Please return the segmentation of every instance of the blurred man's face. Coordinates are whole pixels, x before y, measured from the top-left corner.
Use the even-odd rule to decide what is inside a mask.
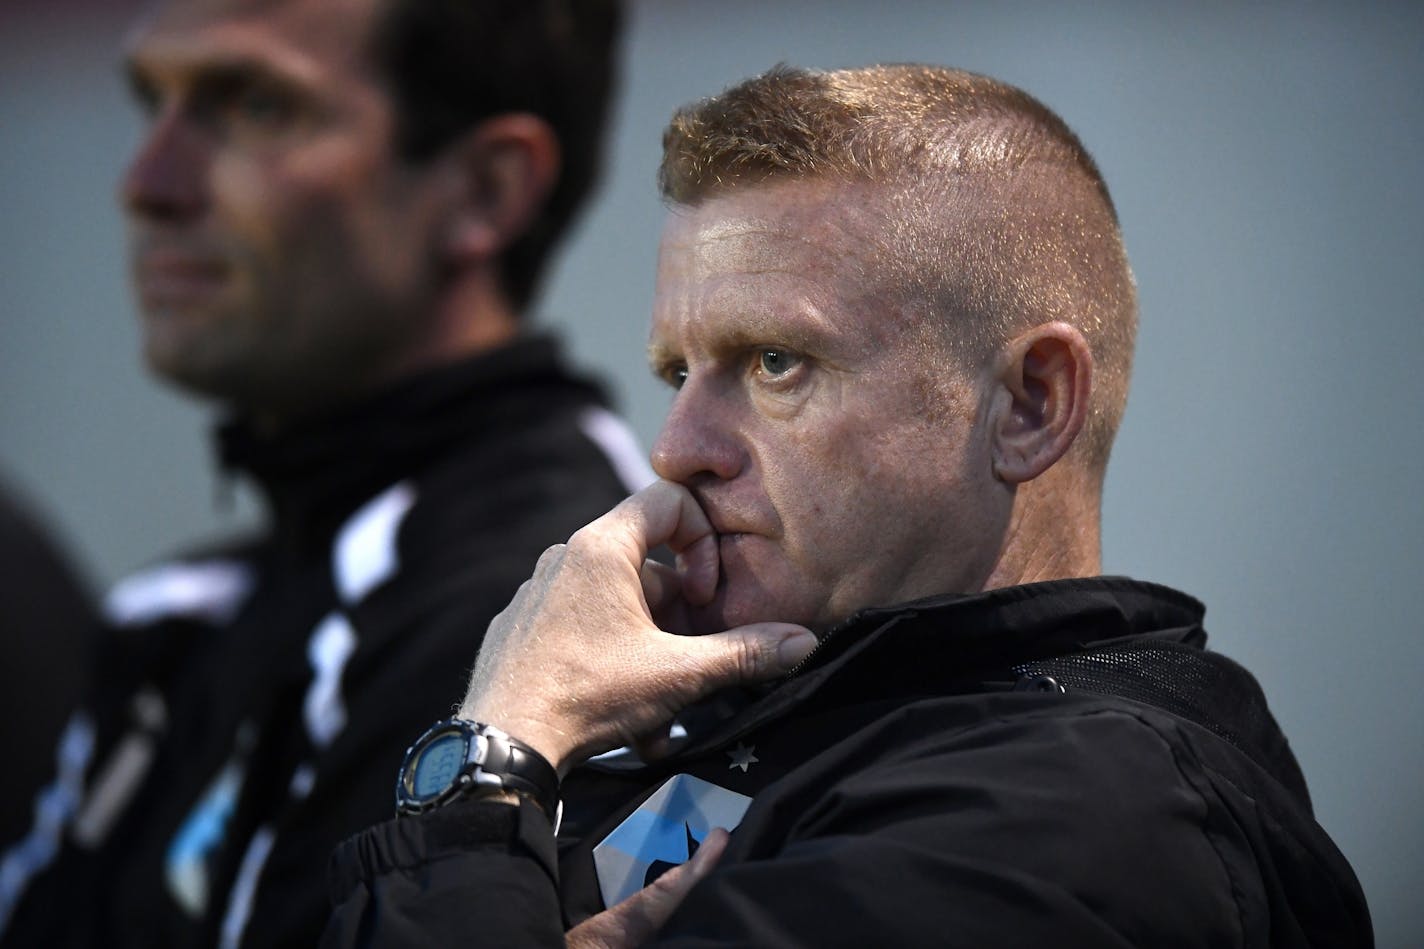
[[[418,347],[437,281],[434,246],[438,206],[428,173],[405,166],[393,153],[394,114],[362,51],[373,13],[371,0],[172,0],[133,34],[126,66],[148,125],[121,186],[147,359],[157,373],[186,387],[248,409],[281,417],[317,410],[400,374]]]
[[[653,370],[678,390],[652,454],[658,474],[692,489],[718,533],[722,573],[716,598],[700,621],[701,631],[760,620],[780,620],[825,627],[860,609],[940,593],[979,590],[989,576],[1003,540],[1011,497],[993,475],[979,392],[986,389],[983,372],[947,373],[943,354],[878,286],[876,237],[881,221],[870,186],[799,181],[747,188],[671,213],[663,235],[650,345]]]

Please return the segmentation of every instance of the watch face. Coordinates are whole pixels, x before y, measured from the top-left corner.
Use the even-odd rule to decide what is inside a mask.
[[[438,796],[454,782],[466,760],[467,744],[465,735],[458,731],[450,731],[433,739],[417,756],[413,764],[410,790],[415,798],[422,801]]]

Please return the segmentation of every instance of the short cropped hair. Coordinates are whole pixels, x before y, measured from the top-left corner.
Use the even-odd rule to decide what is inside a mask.
[[[616,57],[622,18],[620,0],[383,0],[373,35],[373,55],[377,71],[390,90],[397,115],[397,148],[402,158],[416,163],[430,158],[481,121],[502,113],[525,112],[540,116],[552,126],[561,148],[560,174],[549,198],[529,229],[506,249],[501,261],[504,290],[518,309],[526,307],[535,295],[545,265],[587,197],[600,172],[605,127],[616,76]]]
[[[953,69],[920,65],[890,65],[826,72],[780,66],[676,112],[664,134],[659,191],[673,205],[694,206],[731,189],[787,180],[844,180],[884,185],[886,226],[878,256],[880,289],[943,330],[948,351],[964,366],[973,365],[1018,333],[1040,323],[1062,320],[1080,328],[1093,351],[1095,375],[1089,418],[1075,451],[1101,477],[1125,406],[1137,321],[1136,291],[1111,197],[1094,160],[1062,119],[1024,91],[987,77]]]

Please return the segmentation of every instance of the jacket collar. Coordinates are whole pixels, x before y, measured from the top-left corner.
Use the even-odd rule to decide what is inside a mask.
[[[274,513],[278,533],[321,545],[357,506],[391,484],[416,474],[455,448],[474,450],[493,444],[547,416],[552,401],[605,401],[595,384],[573,377],[563,368],[558,344],[548,336],[525,336],[504,347],[403,380],[362,402],[270,435],[259,434],[244,417],[230,420],[219,427],[215,437],[223,470],[244,473],[258,482]]]
[[[1149,634],[1199,646],[1205,644],[1204,605],[1189,595],[1164,586],[1123,577],[1096,577],[1039,582],[969,594],[935,596],[892,607],[865,609],[823,635],[820,646],[792,676],[812,676],[841,668],[851,656],[888,648],[926,650],[969,667],[1015,663],[1081,649],[1124,637]]]
[[[695,709],[681,717],[693,738],[678,754],[696,754],[781,716],[815,698],[845,695],[848,701],[946,693],[1009,671],[1014,665],[1077,652],[1129,638],[1147,638],[1205,648],[1204,605],[1191,596],[1168,587],[1123,577],[1097,577],[1041,582],[971,594],[936,596],[892,607],[866,609],[823,634],[820,645],[795,671],[750,702],[719,696],[712,705],[743,705],[731,718],[714,708]]]

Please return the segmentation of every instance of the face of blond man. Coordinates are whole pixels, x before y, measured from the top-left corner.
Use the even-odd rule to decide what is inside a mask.
[[[650,346],[653,370],[677,390],[652,456],[658,474],[692,489],[718,533],[722,572],[717,594],[697,625],[709,630],[760,620],[780,620],[824,628],[865,607],[982,588],[996,564],[1013,497],[994,475],[980,395],[984,382],[972,372],[947,379],[942,360],[926,353],[926,337],[876,285],[874,247],[883,207],[870,187],[831,182],[789,182],[734,190],[698,205],[671,210],[662,238]]]

